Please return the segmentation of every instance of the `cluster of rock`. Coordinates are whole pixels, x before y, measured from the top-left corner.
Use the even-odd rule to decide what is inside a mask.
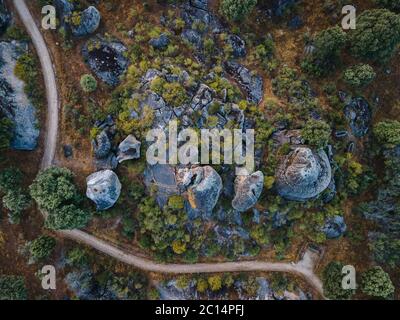
[[[56,7],[61,14],[60,18],[62,25],[66,28],[71,31],[72,35],[78,37],[82,37],[87,36],[94,33],[99,27],[101,20],[101,15],[99,11],[94,6],[90,6],[83,10],[77,10],[76,6],[73,1],[67,0],[55,0]]]
[[[364,136],[368,133],[371,123],[372,119],[372,115],[370,107],[367,101],[363,98],[359,97],[355,97],[347,100],[344,111],[345,115],[349,122],[352,132],[355,137],[360,138]]]
[[[112,117],[108,116],[105,121],[99,121],[94,125],[99,132],[95,139],[92,140],[92,146],[94,153],[96,161],[96,166],[97,170],[110,169],[115,169],[118,164],[117,156],[116,155],[116,151],[112,144],[112,141],[116,133],[116,126]]]
[[[139,95],[139,109],[132,112],[133,116],[137,117],[142,113],[145,106],[150,107],[154,112],[153,128],[167,130],[169,122],[174,119],[179,119],[182,127],[201,128],[213,128],[224,129],[229,124],[234,123],[235,127],[244,129],[246,120],[243,112],[237,105],[226,102],[226,98],[218,97],[215,91],[203,83],[198,84],[197,89],[191,93],[190,102],[175,108],[168,105],[162,97],[151,91],[150,86],[151,81],[157,77],[162,77],[165,81],[178,82],[183,81],[189,76],[186,71],[182,71],[180,75],[171,74],[167,69],[161,71],[150,69],[143,78],[141,87],[143,92]],[[147,167],[145,174],[145,182],[149,188],[153,185],[157,186],[157,200],[160,206],[164,206],[167,202],[169,196],[177,193],[185,195],[188,200],[185,207],[189,217],[209,217],[218,203],[224,184],[219,174],[211,167],[207,166],[203,167],[197,166],[193,167],[175,168],[168,165],[156,165]],[[261,194],[263,186],[263,174],[259,172],[249,177],[236,179],[235,185],[238,195],[232,203],[235,209],[241,212],[246,211],[255,205]],[[216,123],[210,127],[208,120],[211,115],[210,110],[211,106],[219,106],[212,112],[217,119]],[[213,74],[208,74],[205,79],[212,79]],[[233,185],[234,175],[229,175]],[[233,197],[231,192],[228,197]],[[198,116],[194,117],[195,112]]]
[[[118,147],[112,146],[116,131],[114,120],[110,116],[104,121],[96,123],[96,128],[101,130],[97,137],[92,141],[92,145],[95,156],[95,164],[98,171],[87,178],[87,195],[91,200],[95,202],[99,211],[106,210],[112,207],[117,201],[120,195],[121,189],[121,185],[117,176],[112,170],[117,168],[118,164],[129,160],[140,159],[140,154],[141,142],[137,140],[134,135],[130,135],[121,142]]]
[[[228,61],[225,65],[227,70],[238,82],[241,87],[247,92],[248,96],[248,100],[253,103],[258,104],[262,101],[264,91],[263,88],[263,81],[262,77],[258,75],[254,75],[250,70],[238,63],[234,61]]]
[[[232,288],[238,296],[240,300],[308,300],[312,299],[312,294],[304,292],[300,289],[297,288],[291,291],[289,289],[279,292],[273,290],[269,280],[263,277],[257,277],[254,284],[251,285],[256,287],[255,292],[250,294],[246,288],[248,285],[245,279],[236,279],[232,287]],[[169,280],[155,285],[160,295],[160,300],[192,300],[207,299],[212,300],[229,299],[230,292],[227,288],[223,288],[216,293],[209,290],[203,293],[201,293],[197,290],[196,281],[194,280],[189,281],[188,285],[183,288],[179,286],[177,280]]]
[[[127,49],[120,41],[109,41],[100,36],[96,36],[85,43],[82,49],[82,53],[85,61],[94,74],[105,83],[111,86],[117,86],[120,82],[120,78],[126,71],[129,65],[129,60],[124,56]]]
[[[0,42],[0,113],[10,119],[13,123],[13,137],[11,143],[12,149],[30,151],[36,149],[40,132],[38,128],[37,114],[35,106],[29,100],[24,90],[25,83],[15,76],[14,71],[17,61],[20,56],[28,51],[28,47],[26,43],[13,41],[11,42]]]

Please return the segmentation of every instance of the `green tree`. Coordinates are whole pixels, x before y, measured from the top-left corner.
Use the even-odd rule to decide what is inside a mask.
[[[393,148],[400,144],[400,122],[396,120],[388,120],[380,122],[374,126],[374,134],[378,141],[380,143],[386,146],[386,147]]]
[[[318,148],[322,148],[326,147],[329,141],[331,134],[331,127],[326,122],[318,120],[309,120],[306,124],[301,133],[303,139],[310,145]]]
[[[357,28],[351,31],[350,36],[351,52],[357,57],[370,59],[384,62],[391,58],[398,46],[400,39],[400,16],[386,9],[375,9],[373,10],[366,10],[357,18]]]
[[[56,244],[56,242],[54,238],[47,236],[40,236],[40,237],[34,240],[28,244],[28,248],[30,255],[31,260],[34,262],[38,262],[41,260],[48,258],[53,252],[55,248]]]
[[[397,12],[399,12],[400,10],[400,0],[374,0],[375,3],[381,7]]]
[[[346,300],[351,298],[354,293],[354,290],[344,290],[342,287],[342,283],[343,277],[342,270],[344,266],[341,262],[331,262],[324,270],[322,276],[324,293],[326,297],[330,299],[337,300]]]
[[[73,173],[67,169],[54,167],[40,172],[30,187],[30,193],[32,197],[37,203],[41,209],[46,211],[47,215],[45,225],[49,228],[55,230],[68,230],[85,227],[90,219],[90,213],[79,208],[82,198],[77,189],[73,181]]]
[[[362,87],[366,86],[372,82],[375,79],[376,75],[374,68],[367,64],[359,64],[346,69],[343,75],[343,80],[349,85],[355,87]]]
[[[2,202],[5,209],[9,210],[9,217],[11,223],[19,223],[23,211],[29,208],[31,201],[30,197],[23,192],[19,187],[15,189],[9,190],[3,198]]]
[[[316,35],[314,43],[315,49],[310,56],[306,58],[302,65],[304,70],[317,76],[320,76],[324,74],[328,71],[333,69],[336,65],[340,55],[341,49],[345,46],[347,39],[347,35],[340,27],[336,26],[335,27],[329,28],[322,31]]]
[[[94,92],[97,88],[97,81],[93,76],[89,74],[86,74],[82,76],[80,80],[80,84],[82,88],[83,91],[89,93]]]
[[[377,266],[363,273],[361,281],[361,286],[362,292],[370,296],[374,297],[383,298],[387,298],[393,295],[395,289],[388,273],[385,272],[381,267]]]
[[[8,191],[16,188],[21,184],[23,175],[21,171],[17,168],[11,167],[12,168],[7,168],[1,171],[0,172],[0,192],[4,193],[8,192]]]
[[[67,255],[67,262],[70,266],[77,267],[83,267],[87,265],[89,261],[88,256],[85,250],[81,248],[77,247],[69,251]]]
[[[26,290],[24,278],[19,276],[12,276],[0,275],[0,300],[27,300],[27,290]]]
[[[32,197],[42,209],[46,210],[49,213],[67,204],[77,204],[82,200],[73,181],[73,173],[67,169],[62,168],[53,167],[44,171],[40,172],[30,187],[30,193]]]
[[[372,252],[374,258],[376,262],[388,265],[392,268],[395,268],[396,266],[400,266],[400,240],[394,237],[390,237],[382,233],[378,233],[372,240],[369,244],[369,247]]]
[[[197,281],[196,288],[199,293],[205,293],[208,288],[208,283],[205,279],[201,278],[200,277]]]
[[[69,205],[63,206],[54,211],[49,214],[45,222],[45,226],[50,229],[55,230],[70,230],[82,228],[86,227],[91,217],[90,213],[77,207],[75,204],[71,204]]]
[[[222,281],[221,276],[217,275],[216,275],[208,278],[208,283],[211,290],[215,292],[215,291],[219,291],[222,287]]]
[[[257,4],[257,0],[222,0],[220,6],[220,10],[221,14],[225,16],[228,20],[235,21],[241,21],[245,19],[251,12]]]

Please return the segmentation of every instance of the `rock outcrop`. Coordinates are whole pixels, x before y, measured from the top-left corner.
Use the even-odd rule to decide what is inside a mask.
[[[262,193],[264,182],[264,176],[262,172],[259,171],[247,176],[238,176],[235,181],[235,196],[232,202],[232,206],[236,211],[244,212],[254,207]]]
[[[326,221],[325,225],[322,229],[322,231],[326,236],[329,239],[335,239],[339,238],[344,235],[347,229],[347,226],[343,217],[341,216],[336,216],[332,218],[330,218]]]
[[[71,30],[73,35],[77,37],[81,37],[89,35],[94,33],[98,28],[100,24],[101,18],[100,12],[93,6],[91,6],[86,9],[80,13],[80,23],[76,25],[72,24],[70,24]]]
[[[84,58],[89,67],[102,81],[111,86],[117,86],[120,82],[120,78],[128,68],[129,60],[123,54],[128,50],[121,42],[115,41],[107,41],[100,37],[96,37],[90,40],[83,46],[82,53]]]
[[[258,104],[262,101],[263,97],[263,80],[261,76],[253,74],[250,70],[238,63],[234,61],[229,61],[224,64],[229,74],[231,74],[243,89],[247,92],[248,96],[248,101],[253,103]]]
[[[101,159],[106,158],[109,154],[111,150],[111,142],[106,130],[103,130],[96,138],[92,143],[95,155],[97,159]]]
[[[276,177],[276,187],[279,195],[289,200],[300,201],[304,201],[315,198],[325,190],[327,189],[331,182],[332,176],[332,171],[328,157],[324,151],[313,152],[311,149],[304,147],[299,147],[289,153],[279,166]]]
[[[223,187],[222,180],[218,173],[210,166],[206,166],[204,167],[197,167],[190,169],[182,169],[178,171],[177,180],[179,189],[187,191],[190,205],[193,209],[197,210],[203,213],[211,213],[215,207],[219,199]]]
[[[203,42],[201,34],[197,31],[192,29],[185,29],[182,33],[181,35],[182,39],[193,45],[195,48],[200,49],[202,48]]]
[[[208,7],[208,0],[193,0],[189,1],[182,6],[182,15],[181,13],[182,18],[185,22],[187,28],[192,28],[194,22],[202,22],[206,27],[206,31],[210,31],[214,33],[220,33],[223,29],[221,24],[216,16],[212,14]]]
[[[117,175],[113,171],[109,170],[105,170],[94,173],[87,178],[87,197],[93,201],[97,205],[97,210],[102,211],[106,210],[114,206],[118,199],[120,195],[121,191],[121,184]]]
[[[97,8],[93,6],[90,6],[83,10],[77,10],[76,5],[72,1],[68,0],[55,0],[54,3],[56,7],[59,19],[63,28],[71,32],[73,36],[78,37],[82,37],[87,36],[96,32],[99,27],[101,20],[101,15]]]
[[[14,123],[13,136],[11,143],[11,148],[18,150],[30,151],[36,149],[40,132],[38,123],[36,109],[29,100],[24,90],[25,83],[15,76],[14,71],[18,58],[28,50],[26,45],[18,42],[0,42],[0,112],[8,118]]]
[[[247,53],[246,48],[245,42],[239,36],[235,35],[229,35],[227,39],[227,42],[231,47],[233,51],[233,56],[237,58],[241,58],[246,56]]]
[[[154,38],[150,40],[149,39],[149,44],[154,48],[160,50],[166,49],[170,42],[169,38],[167,34],[163,33],[158,38]]]
[[[95,163],[97,170],[105,170],[107,169],[112,170],[117,168],[118,164],[115,147],[114,147],[112,142],[116,132],[116,127],[113,119],[110,115],[103,121],[96,121],[95,126],[100,132],[92,142],[93,151],[95,156]]]
[[[370,127],[372,116],[370,108],[368,102],[364,98],[358,97],[352,99],[347,104],[344,111],[345,115],[349,122],[353,133],[356,137],[360,138],[364,136],[368,133]]]
[[[156,190],[156,198],[157,202],[161,208],[167,205],[168,200],[171,196],[179,194],[179,191],[177,186],[175,173],[175,169],[169,165],[163,164],[157,164],[151,166],[149,165],[146,169],[144,173],[144,180],[146,187],[150,190]]]
[[[119,146],[118,148],[117,159],[119,163],[121,163],[128,160],[138,159],[140,158],[140,154],[141,142],[137,140],[135,136],[133,135],[129,135]]]

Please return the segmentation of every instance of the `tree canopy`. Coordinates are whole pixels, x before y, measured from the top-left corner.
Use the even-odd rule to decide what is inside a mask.
[[[318,148],[322,148],[326,147],[329,141],[331,134],[331,129],[330,125],[323,121],[315,120],[309,120],[306,124],[302,131],[302,136],[305,141],[309,144]]]
[[[0,300],[27,300],[27,290],[26,290],[24,278],[19,276],[14,276],[0,275]]]
[[[72,172],[67,169],[54,167],[40,172],[30,187],[30,192],[32,197],[43,211],[44,209],[48,215],[46,222],[46,227],[57,230],[74,229],[84,227],[88,222],[90,218],[90,213],[80,209],[79,208],[82,198],[74,184]]]
[[[344,265],[340,262],[332,262],[324,269],[322,277],[324,292],[326,296],[330,299],[339,300],[345,300],[350,299],[354,292],[355,291],[349,290],[344,290],[342,287],[342,281],[343,277],[342,270]]]
[[[374,68],[367,64],[359,64],[354,66],[353,66],[345,70],[343,77],[344,81],[349,85],[355,87],[363,87],[369,84],[375,79],[376,75]]]
[[[386,61],[392,57],[400,41],[400,16],[386,9],[375,9],[373,10],[366,10],[357,18],[357,28],[351,31],[350,36],[351,51],[356,57],[365,58],[378,61]]]
[[[363,292],[368,295],[373,297],[388,298],[393,294],[395,289],[389,275],[384,271],[381,267],[377,266],[363,273],[362,278],[362,283],[361,288]]]
[[[86,74],[81,77],[80,82],[81,86],[83,91],[89,93],[94,92],[97,88],[97,81],[93,76],[89,74]]]
[[[54,238],[47,236],[42,236],[32,241],[28,246],[29,251],[31,259],[35,262],[48,258],[52,253],[56,245],[56,242]]]
[[[383,144],[388,147],[395,147],[400,144],[400,122],[396,120],[389,120],[385,121],[382,121],[375,125],[374,129],[374,133],[379,143]]]
[[[228,20],[235,21],[241,21],[245,19],[254,8],[257,4],[257,0],[222,0],[220,7],[221,14],[223,14]]]

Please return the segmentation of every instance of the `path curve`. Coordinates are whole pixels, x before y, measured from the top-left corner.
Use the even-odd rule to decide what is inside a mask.
[[[50,167],[53,163],[56,151],[58,130],[59,116],[59,103],[58,92],[54,68],[52,62],[47,46],[24,0],[13,0],[14,5],[22,22],[31,38],[41,63],[43,76],[46,89],[46,94],[48,103],[47,120],[47,127],[44,145],[44,152],[42,160],[41,167],[43,169]]]
[[[296,264],[282,263],[275,263],[259,261],[248,261],[217,263],[177,264],[160,264],[148,259],[137,256],[128,252],[124,251],[109,243],[80,230],[73,230],[69,231],[60,231],[59,234],[64,237],[82,243],[91,247],[122,262],[126,263],[140,269],[152,272],[174,274],[207,273],[236,272],[282,272],[295,274],[304,278],[323,298],[323,291],[322,284],[320,280],[313,270],[313,266],[306,263],[303,260]],[[58,131],[59,107],[59,100],[54,67],[51,58],[49,51],[43,37],[36,24],[26,4],[25,0],[13,0],[14,5],[33,42],[38,54],[43,72],[48,103],[47,130],[44,147],[44,153],[42,161],[42,170],[52,166],[56,150]]]

